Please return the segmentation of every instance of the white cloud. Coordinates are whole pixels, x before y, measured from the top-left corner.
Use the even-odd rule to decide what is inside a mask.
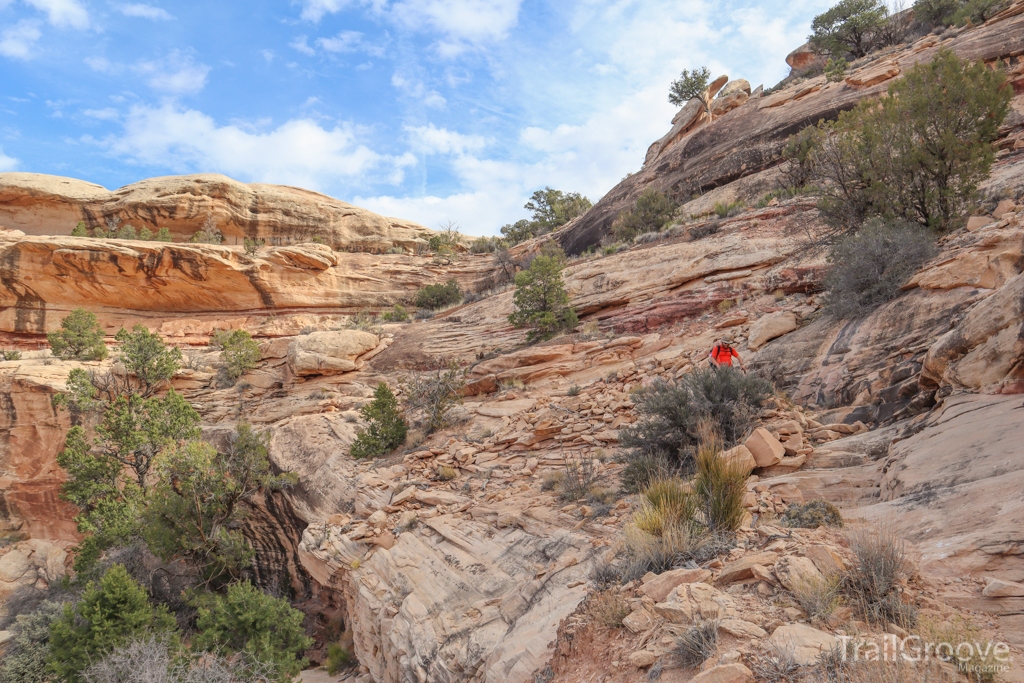
[[[0,55],[21,59],[28,59],[35,43],[41,36],[38,22],[31,20],[22,20],[13,26],[4,30],[0,35]]]
[[[362,32],[346,30],[341,32],[334,37],[317,39],[316,43],[324,50],[335,53],[347,53],[364,52],[372,56],[379,57],[384,56],[384,46],[373,41],[366,40]]]
[[[77,0],[23,0],[28,4],[47,14],[48,22],[57,27],[68,27],[83,30],[89,28],[89,16],[84,6]]]
[[[2,147],[0,149],[0,172],[14,171],[18,167],[19,161],[12,157],[4,155]]]
[[[405,96],[410,98],[430,108],[437,109],[443,109],[446,105],[446,100],[441,94],[434,90],[427,88],[421,81],[405,77],[398,73],[392,75],[391,84]]]
[[[102,109],[87,109],[82,112],[84,116],[100,120],[111,121],[119,119],[120,115],[117,109],[110,107]]]
[[[326,14],[335,13],[340,11],[350,4],[350,0],[304,0],[303,5],[303,9],[301,15],[302,19],[315,22],[320,20]]]
[[[123,15],[131,17],[142,18],[157,21],[166,21],[171,20],[175,17],[162,8],[142,3],[133,3],[120,6],[120,10]]]
[[[398,23],[409,29],[421,31],[433,29],[441,32],[451,39],[476,43],[504,38],[517,23],[519,10],[522,0],[400,0],[392,5],[388,14]]]
[[[470,152],[479,152],[489,143],[483,136],[473,135],[466,135],[436,127],[433,123],[426,126],[404,127],[413,150],[425,154],[465,155]]]
[[[315,55],[315,50],[309,45],[307,37],[304,34],[303,36],[299,36],[289,43],[289,46],[298,51],[309,56]]]
[[[268,49],[264,49],[259,52],[264,59],[264,60],[269,63],[273,61],[275,56],[273,51]]]
[[[166,104],[159,108],[136,106],[131,109],[125,121],[123,135],[100,142],[111,154],[138,164],[167,168],[179,173],[196,172],[219,172],[242,180],[289,184],[327,191],[340,185],[368,184],[374,181],[401,183],[405,168],[417,162],[410,153],[395,157],[376,153],[357,139],[358,131],[348,123],[326,129],[310,119],[294,119],[262,132],[246,130],[237,125],[219,126],[212,118],[201,112]]]
[[[103,57],[88,57],[83,61],[93,70],[99,72],[109,72],[113,67],[109,60]]]
[[[195,94],[201,91],[205,86],[210,67],[204,64],[194,64],[193,56],[174,50],[162,59],[150,62],[139,62],[132,68],[135,72],[146,78],[149,86],[155,90],[171,95]]]

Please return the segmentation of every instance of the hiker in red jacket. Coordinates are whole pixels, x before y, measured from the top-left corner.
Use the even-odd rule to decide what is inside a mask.
[[[739,363],[744,372],[746,372],[746,367],[739,354],[733,346],[733,340],[727,337],[721,339],[717,344],[713,346],[709,354],[711,365],[717,368],[728,367],[732,367],[732,359],[735,358]]]

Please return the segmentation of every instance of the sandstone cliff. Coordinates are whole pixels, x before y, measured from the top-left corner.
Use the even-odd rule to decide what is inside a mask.
[[[381,253],[395,247],[410,251],[423,244],[431,231],[410,221],[384,217],[318,193],[293,187],[257,183],[245,184],[222,175],[208,174],[151,178],[111,191],[86,181],[39,174],[10,172],[0,174],[0,226],[34,235],[68,235],[80,220],[90,229],[106,226],[108,219],[115,218],[138,229],[145,227],[154,232],[166,227],[177,241],[188,241],[210,217],[224,236],[226,244],[241,245],[244,238],[265,239],[269,245],[277,246],[310,241],[314,238],[335,249]]]

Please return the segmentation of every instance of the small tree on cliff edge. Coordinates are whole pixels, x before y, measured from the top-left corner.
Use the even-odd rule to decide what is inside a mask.
[[[47,337],[54,356],[66,359],[91,360],[100,360],[105,359],[108,353],[104,340],[104,333],[97,320],[96,315],[82,308],[77,308],[61,321],[61,330],[48,333]]]
[[[575,327],[578,323],[577,314],[570,304],[569,296],[565,289],[561,273],[565,265],[565,254],[557,244],[549,241],[542,249],[541,254],[534,259],[530,267],[515,276],[516,289],[513,301],[515,310],[509,317],[510,324],[518,328],[531,328],[527,338],[531,342],[549,339],[559,332]]]
[[[386,383],[380,382],[374,392],[374,399],[359,411],[367,424],[366,428],[359,431],[350,451],[352,457],[359,459],[378,456],[392,451],[405,441],[407,430],[407,425],[399,409],[396,397]]]

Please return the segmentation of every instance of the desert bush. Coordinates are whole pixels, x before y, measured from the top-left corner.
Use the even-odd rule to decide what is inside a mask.
[[[736,201],[732,202],[719,202],[714,205],[713,212],[720,218],[724,218],[733,216],[739,213],[745,205],[742,201]]]
[[[155,237],[155,241],[166,242],[172,242],[173,238],[168,228],[165,227],[158,230]]]
[[[462,299],[463,294],[458,282],[453,278],[442,284],[432,284],[418,290],[415,296],[415,303],[417,307],[435,310],[459,303]]]
[[[395,323],[408,322],[410,319],[410,315],[404,307],[398,304],[395,304],[392,310],[382,313],[381,317],[384,322]]]
[[[334,676],[343,670],[356,664],[356,660],[348,650],[339,643],[333,643],[328,646],[325,667],[330,675]]]
[[[232,380],[236,380],[243,375],[246,371],[254,369],[261,356],[259,346],[247,331],[239,329],[234,331],[216,330],[213,335],[212,344],[220,349],[220,355],[226,375]]]
[[[664,193],[654,188],[648,188],[641,194],[630,208],[620,213],[613,222],[612,231],[616,239],[622,241],[630,241],[640,234],[659,231],[671,221],[678,206],[676,202]]]
[[[0,350],[0,360],[7,361],[13,361],[20,360],[22,356],[21,351],[15,350],[6,349],[4,350]]]
[[[176,651],[164,641],[154,637],[133,640],[117,648],[103,659],[93,664],[82,675],[87,683],[274,683],[277,679],[273,668],[258,662],[249,661],[246,657],[233,654],[227,657],[208,653],[193,655]]]
[[[449,422],[451,411],[462,402],[461,391],[465,385],[465,374],[455,362],[441,365],[430,372],[408,380],[402,385],[408,408],[421,414],[424,427],[428,433],[434,432]]]
[[[303,614],[290,606],[286,600],[265,594],[248,582],[231,584],[224,595],[204,594],[196,599],[198,614],[193,642],[193,649],[214,652],[221,650],[241,653],[273,667],[280,681],[289,681],[303,669],[307,662],[300,654],[314,643],[305,634],[302,626]]]
[[[758,377],[744,375],[732,368],[698,369],[673,382],[657,382],[640,390],[633,398],[640,420],[622,433],[621,444],[630,450],[631,464],[624,476],[634,481],[640,480],[636,473],[628,471],[636,463],[643,463],[643,469],[651,470],[651,464],[663,461],[684,473],[691,473],[695,468],[696,449],[702,437],[701,424],[710,420],[714,431],[723,438],[725,447],[730,447],[743,438],[753,425],[758,406],[773,391],[770,383]]]
[[[850,546],[856,558],[855,562],[843,578],[843,591],[852,604],[857,605],[865,618],[871,623],[882,624],[889,622],[895,623],[904,628],[912,628],[916,622],[916,612],[912,606],[902,603],[902,582],[912,573],[912,565],[908,557],[905,543],[891,532],[879,529],[858,532],[849,536]]]
[[[677,637],[673,649],[673,654],[684,668],[698,668],[706,661],[715,655],[717,651],[719,622],[715,620],[709,620],[690,627]]]
[[[812,32],[808,39],[812,47],[820,53],[827,53],[839,59],[849,53],[856,58],[864,57],[877,43],[880,31],[884,28],[888,15],[888,8],[879,0],[841,0],[837,4],[825,12],[814,17],[811,24]]]
[[[256,433],[246,422],[238,425],[227,449],[222,454],[209,444],[201,441],[191,441],[163,452],[157,466],[158,481],[146,495],[142,515],[142,532],[150,549],[165,562],[182,561],[196,570],[204,584],[218,586],[241,577],[243,571],[251,562],[253,551],[239,527],[246,511],[245,504],[259,491],[270,492],[296,484],[295,475],[273,473],[269,457],[269,435]]]
[[[738,529],[743,519],[745,512],[743,501],[746,490],[745,485],[749,472],[736,462],[719,457],[721,450],[720,442],[715,438],[705,437],[697,450],[695,458],[697,470],[692,483],[693,495],[697,502],[701,521],[706,531],[711,534],[732,533]]]
[[[813,147],[810,154],[811,178],[819,191],[819,213],[835,234],[854,232],[870,216],[901,219],[945,232],[960,225],[967,208],[976,196],[978,183],[988,176],[994,157],[993,142],[1007,113],[1012,92],[1001,69],[992,70],[982,63],[964,61],[948,50],[940,50],[932,62],[917,64],[889,86],[887,98],[863,101],[851,111],[843,112],[835,122],[823,123],[806,133]]]
[[[88,229],[86,223],[83,221],[78,221],[73,229],[72,228],[71,236],[80,237],[88,237]]]
[[[52,624],[61,617],[64,608],[61,602],[43,601],[32,610],[17,616],[11,629],[13,636],[7,645],[3,657],[0,661],[0,683],[45,683],[49,678],[46,662],[49,652],[50,630]]]
[[[505,246],[505,241],[501,238],[494,236],[488,237],[481,237],[475,240],[470,246],[469,251],[474,254],[487,253],[493,253],[503,246]]]
[[[222,244],[223,240],[223,234],[217,227],[212,215],[208,215],[202,227],[194,233],[190,240],[193,243],[216,244]]]
[[[459,474],[459,470],[455,467],[448,465],[442,465],[436,468],[436,476],[439,481],[452,481],[458,478]]]
[[[983,23],[989,19],[1008,5],[1008,0],[917,0],[913,5],[914,15],[918,22],[926,26],[940,26],[975,24]]]
[[[845,59],[841,58],[829,58],[826,64],[824,73],[828,82],[840,82],[844,80],[848,65]]]
[[[257,238],[243,237],[243,245],[244,253],[252,257],[256,256],[259,250],[265,246],[266,240],[262,238],[256,239]]]
[[[550,470],[543,473],[542,477],[541,488],[542,491],[552,491],[560,487],[561,484],[564,477],[564,472],[557,470]]]
[[[532,238],[549,233],[589,210],[592,204],[588,198],[574,192],[564,192],[547,187],[543,189],[535,191],[523,207],[532,212],[532,218],[519,220],[512,224],[507,224],[500,229],[505,245],[512,246]]]
[[[691,73],[688,69],[682,71],[679,78],[675,79],[671,84],[668,98],[670,103],[677,106],[683,106],[693,99],[703,99],[703,93],[708,87],[710,79],[710,72],[707,67],[695,68]]]
[[[843,527],[843,521],[840,511],[835,505],[823,499],[816,499],[803,503],[791,503],[781,518],[781,522],[784,526],[794,528],[816,528],[821,526],[836,527]]]
[[[358,431],[349,453],[354,458],[375,458],[391,452],[404,442],[409,429],[398,408],[398,400],[387,384],[381,382],[374,391],[374,399],[359,409],[359,413],[367,423],[367,427]]]
[[[108,352],[104,340],[104,333],[98,322],[97,317],[93,313],[82,308],[77,308],[61,320],[61,329],[47,334],[47,338],[54,356],[66,359],[91,360],[101,360],[106,358]]]
[[[902,292],[901,288],[924,263],[933,257],[938,251],[933,237],[927,228],[906,223],[889,223],[873,218],[857,233],[844,237],[831,247],[828,258],[830,266],[825,278],[825,306],[829,313],[839,319],[858,317],[899,296]]]
[[[841,577],[837,576],[813,577],[805,577],[796,581],[789,592],[790,597],[808,616],[813,621],[827,621],[841,602],[842,588],[842,582]]]
[[[933,619],[923,620],[919,627],[922,638],[925,642],[936,643],[948,643],[954,646],[961,643],[984,643],[986,639],[981,629],[963,616],[957,615],[949,619],[941,622]],[[997,674],[1002,664],[991,649],[985,653],[979,646],[972,649],[969,657],[960,658],[962,650],[958,650],[952,659],[958,670],[962,674],[972,683],[991,683],[997,680]]]
[[[49,654],[47,661],[49,671],[58,678],[69,683],[81,683],[83,671],[117,647],[137,637],[153,634],[170,637],[177,628],[174,620],[164,607],[155,607],[150,604],[145,589],[131,578],[123,566],[114,564],[103,576],[99,583],[89,582],[78,604],[65,606],[62,615],[52,623],[50,631]]]
[[[573,457],[567,453],[563,453],[563,467],[560,480],[561,498],[565,501],[575,501],[585,497],[597,478],[597,465],[593,459],[581,456]]]
[[[574,328],[578,323],[576,312],[572,307],[562,277],[562,271],[565,265],[565,254],[555,243],[547,243],[527,269],[516,274],[515,278],[516,290],[513,296],[513,313],[509,315],[509,321],[515,328],[528,328],[527,341],[532,342],[549,339],[561,331]]]
[[[748,660],[750,669],[757,680],[766,683],[795,683],[802,678],[801,668],[795,659],[793,645],[784,646],[772,644],[768,644],[763,651],[756,654]]]
[[[697,512],[697,498],[692,493],[692,486],[678,477],[655,479],[643,490],[640,509],[634,514],[633,523],[641,530],[653,536],[661,536],[666,530],[685,525],[692,526]]]
[[[687,231],[687,234],[689,241],[695,241],[706,238],[719,232],[720,230],[720,226],[717,222],[713,222],[704,225],[692,227]]]
[[[659,574],[674,568],[698,557],[708,559],[702,537],[686,526],[667,527],[660,536],[651,535],[634,526],[627,526],[623,536],[626,552],[625,566],[622,573],[622,580],[627,581],[640,578],[650,571]]]
[[[590,597],[587,602],[587,612],[595,622],[607,628],[621,628],[623,619],[633,611],[620,593],[614,589],[602,591]]]

